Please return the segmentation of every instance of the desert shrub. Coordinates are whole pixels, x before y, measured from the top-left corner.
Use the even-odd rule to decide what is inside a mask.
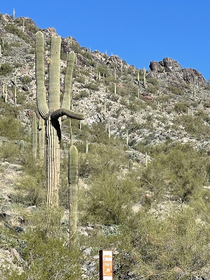
[[[5,103],[3,99],[1,98],[0,97],[0,102],[1,114],[5,117],[10,117],[17,118],[17,117],[19,113],[19,109],[15,106],[13,106],[9,103]]]
[[[115,224],[119,224],[123,223],[127,219],[128,219],[132,212],[131,205],[132,197],[134,193],[135,186],[133,182],[129,180],[120,180],[114,175],[107,172],[101,172],[99,176],[95,179],[93,184],[88,192],[87,197],[87,208],[84,210],[87,214],[89,221],[99,222],[106,225]]]
[[[9,74],[13,71],[13,67],[8,63],[3,63],[2,65],[1,63],[0,70],[0,75],[4,75],[4,76]]]
[[[109,71],[107,67],[108,66],[103,65],[99,65],[96,70],[98,73],[99,71],[101,75],[105,77],[109,76]]]
[[[3,142],[0,146],[0,159],[2,159],[6,160],[10,162],[14,162],[14,161],[17,157],[19,153],[19,148],[17,144],[14,143],[16,142]]]
[[[84,90],[80,91],[77,95],[74,95],[74,100],[78,100],[89,96],[89,95],[88,91]]]
[[[107,76],[104,80],[104,84],[107,86],[111,84],[109,83],[116,83],[117,82],[113,76]]]
[[[26,100],[26,94],[23,92],[17,92],[17,103],[23,105],[24,105],[24,104]]]
[[[199,188],[204,185],[209,178],[209,165],[210,163],[207,157],[194,150],[189,144],[181,145],[183,144],[178,144],[165,150],[165,153],[160,153],[155,156],[153,161],[149,164],[147,169],[143,172],[141,180],[142,182],[142,186],[147,186],[149,190],[153,190],[158,199],[163,199],[164,194],[167,192],[171,193],[172,196],[177,199],[181,198],[184,201],[188,200],[195,191]]]
[[[22,125],[20,121],[16,119],[15,119],[11,116],[7,116],[9,117],[1,117],[0,120],[0,135],[4,137],[6,137],[10,140],[19,140],[23,139],[24,135],[24,130]]]
[[[168,90],[174,94],[179,95],[183,95],[184,93],[183,89],[179,87],[174,87],[170,85],[170,86],[167,87]]]
[[[30,41],[30,40],[24,32],[14,25],[12,24],[8,24],[5,26],[5,30],[8,32],[18,36],[20,38],[29,43]]]
[[[186,132],[190,134],[199,138],[204,137],[209,138],[210,136],[210,127],[204,123],[204,122],[201,117],[197,116],[182,115],[174,119],[174,123],[177,125],[181,125],[184,126]]]
[[[147,87],[146,90],[147,93],[157,94],[157,92],[158,88],[155,86],[150,86],[152,87]]]
[[[32,80],[33,79],[29,76],[26,75],[22,77],[21,80],[23,84],[29,84]]]
[[[188,110],[188,105],[186,103],[180,102],[178,103],[176,103],[174,107],[175,111],[178,112],[185,112],[185,114]]]
[[[99,90],[98,83],[95,83],[91,82],[89,83],[84,85],[84,87],[91,90],[98,91]]]
[[[148,78],[146,79],[147,83],[149,83],[156,87],[158,86],[158,80],[153,78]]]
[[[80,83],[85,84],[85,77],[83,76],[78,76],[80,77],[76,77],[75,80],[76,82]]]
[[[15,279],[19,280],[34,279],[42,280],[55,279],[63,279],[65,280],[70,279],[74,280],[81,279],[81,272],[80,261],[81,254],[77,248],[72,248],[69,251],[68,243],[68,239],[67,235],[63,233],[60,227],[60,220],[62,213],[61,209],[56,208],[56,211],[44,208],[42,208],[29,215],[25,215],[25,217],[29,226],[27,231],[18,236],[19,243],[16,247],[24,263],[27,263],[22,273],[9,271],[6,275],[9,280]]]
[[[39,28],[36,26],[32,24],[26,24],[26,26],[27,30],[28,30],[33,33],[36,34],[38,32]]]

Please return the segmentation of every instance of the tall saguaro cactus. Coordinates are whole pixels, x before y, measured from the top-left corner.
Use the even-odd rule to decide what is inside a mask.
[[[49,69],[49,86],[48,101],[47,103],[44,79],[44,74],[45,70],[44,65],[44,34],[39,30],[36,34],[36,79],[37,105],[40,116],[44,119],[47,127],[46,130],[46,169],[47,201],[48,206],[58,206],[58,190],[60,174],[60,150],[61,132],[60,128],[59,117],[65,116],[79,120],[82,120],[86,117],[82,114],[73,112],[66,104],[60,108],[60,60],[61,36],[52,36],[51,41],[51,55]],[[69,93],[68,90],[68,83],[67,83],[64,94],[64,101]],[[69,71],[68,69],[69,65],[67,65],[67,70],[65,80],[69,80]]]

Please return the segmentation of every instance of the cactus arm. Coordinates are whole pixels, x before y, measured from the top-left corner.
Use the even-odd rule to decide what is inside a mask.
[[[50,113],[60,108],[60,55],[61,41],[61,37],[59,36],[52,36],[51,41],[51,53],[49,71],[49,107]]]
[[[65,78],[65,87],[63,99],[62,107],[67,109],[71,109],[72,97],[71,91],[72,85],[73,72],[75,60],[75,54],[72,50],[68,56],[67,64],[67,68]]]
[[[44,36],[42,32],[40,31],[39,30],[36,34],[36,86],[37,104],[38,110],[41,117],[46,120],[48,119],[49,111],[46,100],[46,94],[44,80]]]
[[[58,109],[52,112],[51,117],[53,119],[58,119],[58,118],[63,116],[66,115],[68,117],[79,120],[84,120],[85,118],[85,116],[83,114],[79,113],[77,113],[73,111],[67,109],[61,108],[62,109]]]

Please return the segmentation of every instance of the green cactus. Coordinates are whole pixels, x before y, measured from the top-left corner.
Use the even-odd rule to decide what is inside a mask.
[[[69,150],[68,171],[69,192],[69,220],[70,240],[70,244],[75,244],[77,237],[77,218],[78,198],[78,151],[76,147],[77,146],[72,145]]]
[[[140,79],[139,70],[137,73],[137,78],[138,84],[139,86]]]
[[[126,143],[128,147],[129,144],[129,132],[127,128],[126,133]]]
[[[39,121],[39,158],[42,162],[44,158],[45,144],[45,123],[44,119],[40,118]]]
[[[37,113],[33,112],[32,125],[32,148],[33,158],[36,159],[37,155],[37,125],[36,114]]]
[[[36,34],[36,76],[37,90],[36,88],[37,96],[37,105],[40,116],[46,121],[46,152],[47,184],[47,206],[58,206],[58,190],[60,174],[60,150],[61,132],[59,118],[65,115],[65,116],[79,120],[82,120],[86,117],[82,114],[77,113],[70,110],[71,98],[65,96],[70,94],[68,86],[71,80],[70,73],[69,64],[67,66],[65,81],[64,101],[62,106],[60,109],[60,59],[61,37],[57,36],[52,36],[51,41],[51,56],[49,68],[49,91],[48,104],[47,102],[45,89],[44,76],[45,69],[44,66],[44,34],[40,30]],[[69,62],[71,56],[69,56],[68,61]]]
[[[19,145],[19,149],[21,153],[24,149],[24,140],[20,140]]]
[[[68,56],[67,63],[68,66],[66,71],[65,84],[64,83],[66,94],[64,96],[62,106],[64,107],[62,108],[70,109],[68,108],[72,109],[72,90],[73,72],[75,60],[75,54],[72,50]]]
[[[145,167],[149,166],[148,165],[148,157],[146,152],[145,154]]]
[[[88,140],[86,140],[86,145],[85,152],[87,155],[89,148],[89,144]]]
[[[132,171],[133,166],[133,162],[130,158],[129,160],[129,171]]]
[[[114,82],[114,94],[118,93],[117,92],[116,82],[115,84]]]

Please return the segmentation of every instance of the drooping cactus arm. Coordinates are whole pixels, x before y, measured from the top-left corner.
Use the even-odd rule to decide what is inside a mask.
[[[36,89],[37,101],[37,105],[39,113],[43,119],[47,120],[48,119],[49,111],[46,100],[46,94],[44,80],[44,73],[45,75],[44,66],[44,36],[42,32],[40,31],[39,30],[36,34]]]
[[[73,72],[75,59],[75,54],[72,50],[68,56],[67,65],[67,66],[65,78],[65,87],[63,99],[62,107],[67,109],[71,109],[72,95],[71,91],[72,85]]]
[[[56,110],[55,111],[51,113],[51,118],[54,119],[58,119],[60,117],[64,116],[64,115],[70,118],[79,120],[83,120],[85,119],[85,115],[81,114],[82,113],[77,113],[67,109],[63,108]]]

